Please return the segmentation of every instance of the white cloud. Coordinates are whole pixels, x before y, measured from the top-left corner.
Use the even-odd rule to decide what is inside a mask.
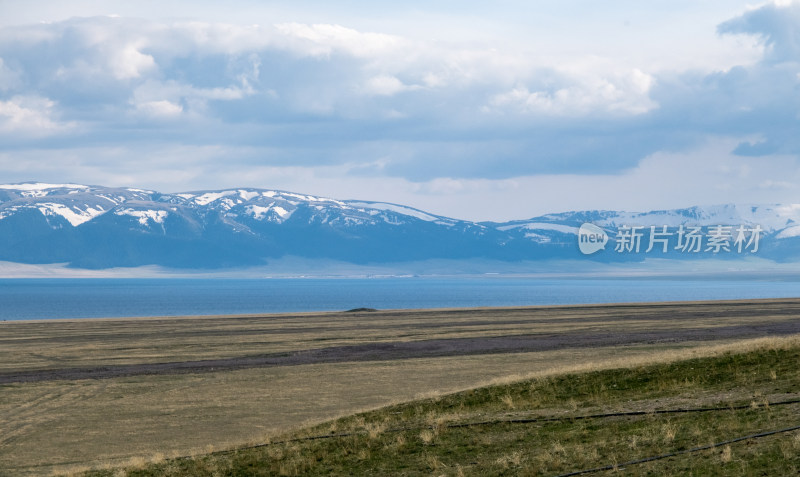
[[[46,82],[57,81],[65,95],[84,84],[108,88],[109,77],[118,82],[114,87],[137,95],[136,102],[168,101],[177,104],[181,98],[238,100],[259,93],[282,98],[283,110],[352,117],[352,103],[360,98],[357,117],[388,117],[386,110],[394,111],[393,116],[409,117],[404,103],[390,106],[371,103],[377,97],[391,97],[403,92],[440,92],[444,98],[461,95],[448,106],[477,113],[488,97],[495,108],[560,115],[607,113],[639,114],[655,107],[647,95],[653,82],[650,74],[612,60],[589,57],[548,58],[518,49],[506,49],[430,40],[423,40],[353,29],[337,24],[283,23],[266,27],[197,22],[162,23],[105,16],[70,20],[54,24],[20,27],[0,33],[0,46],[11,39],[25,47],[9,53],[36,59],[57,44],[64,46],[58,63],[37,65],[35,81]],[[154,90],[157,82],[167,94],[140,98],[142,88]],[[423,99],[416,112],[435,117],[440,112],[429,108],[429,102]],[[313,57],[317,62],[303,62],[304,57]],[[460,117],[462,112],[451,112],[452,117]]]
[[[165,98],[172,100],[177,100],[181,98],[197,98],[219,100],[231,100],[240,99],[246,96],[246,92],[242,88],[234,86],[227,87],[205,88],[199,88],[187,83],[183,83],[172,80],[163,81],[153,80],[148,80],[136,88],[133,92],[135,98],[139,100],[156,100]]]
[[[362,32],[336,24],[321,24],[285,23],[275,25],[276,30],[288,40],[286,46],[302,54],[313,56],[329,56],[334,52],[342,52],[356,57],[369,58],[385,55],[395,52],[408,43],[402,37],[380,33]]]
[[[31,137],[41,137],[65,131],[74,125],[68,123],[60,123],[56,118],[55,108],[56,103],[46,98],[35,96],[15,96],[6,101],[0,101],[0,133],[11,134],[20,134]]]
[[[132,93],[131,103],[137,111],[149,116],[166,118],[179,116],[183,113],[191,113],[192,117],[200,117],[205,113],[209,99],[227,101],[240,100],[255,92],[246,83],[242,85],[231,85],[226,87],[206,88],[198,88],[186,83],[181,83],[173,80],[161,81],[154,79],[150,79],[138,86]]]
[[[383,96],[391,96],[398,93],[419,88],[419,86],[413,85],[410,86],[405,84],[395,77],[390,75],[380,75],[368,79],[363,89],[363,90],[369,94]]]
[[[551,7],[522,5],[516,31],[481,29],[483,18],[468,20],[454,12],[455,25],[417,29],[409,23],[374,23],[352,14],[350,23],[322,15],[250,16],[235,24],[208,14],[197,21],[95,17],[0,29],[0,148],[13,142],[16,150],[0,161],[0,174],[24,180],[45,179],[149,187],[162,190],[258,185],[327,195],[402,202],[437,213],[469,218],[519,218],[556,209],[592,207],[600,199],[604,207],[624,207],[629,195],[638,209],[742,197],[742,201],[788,198],[800,181],[790,155],[800,148],[793,121],[797,113],[797,63],[760,61],[752,53],[797,52],[792,36],[799,17],[756,8],[718,34],[713,27],[739,8],[719,3],[702,17],[710,24],[695,52],[676,28],[700,2],[685,2],[677,13],[641,14],[644,7],[618,8],[616,20],[603,8],[596,23],[583,11],[553,18],[557,26],[549,27],[533,14]],[[40,150],[39,137],[76,130],[82,134],[47,142],[52,151]],[[731,153],[730,137],[761,137],[740,147],[743,158]],[[758,34],[774,49],[750,48]],[[527,26],[528,20],[543,27],[542,34]],[[696,148],[710,138],[715,147]],[[115,148],[107,148],[108,137],[116,138]],[[153,118],[156,128],[141,127]]]
[[[140,52],[136,45],[129,44],[116,51],[111,52],[109,60],[110,65],[115,77],[122,80],[127,79],[138,78],[157,67],[154,59],[151,55],[144,54]]]
[[[764,47],[763,60],[778,63],[784,62],[797,63],[800,52],[800,42],[797,38],[798,24],[800,20],[800,2],[774,1],[749,9],[744,13],[719,25],[717,30],[721,33],[744,34],[754,36]]]
[[[264,49],[270,46],[275,35],[270,27],[263,27],[257,24],[241,25],[217,22],[213,18],[206,21],[167,23],[157,23],[157,41],[152,46],[171,55],[178,56],[197,51],[213,54],[235,55]]]
[[[602,113],[643,114],[657,107],[656,103],[647,95],[655,81],[653,77],[637,69],[629,71],[608,76],[597,76],[592,71],[575,73],[565,77],[562,86],[557,86],[549,90],[538,90],[530,91],[526,85],[519,85],[507,92],[495,95],[491,98],[485,111],[500,111],[509,110],[518,112],[560,116],[581,116]]]
[[[164,100],[158,101],[149,101],[136,104],[136,109],[149,116],[164,118],[171,118],[179,116],[183,111],[183,106]]]

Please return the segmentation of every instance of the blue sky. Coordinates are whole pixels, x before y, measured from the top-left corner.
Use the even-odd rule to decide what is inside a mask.
[[[587,1],[417,2],[260,2],[50,1],[0,2],[0,183],[33,180],[151,188],[166,192],[245,186],[282,189],[341,198],[397,202],[457,218],[505,220],[567,210],[604,208],[634,211],[710,204],[797,202],[800,180],[800,3],[784,2],[755,4],[735,1],[615,1],[599,3]]]

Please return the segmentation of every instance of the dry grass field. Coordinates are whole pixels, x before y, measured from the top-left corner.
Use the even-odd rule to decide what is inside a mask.
[[[726,350],[742,348],[742,341],[800,333],[800,300],[784,300],[488,309],[423,310],[226,317],[10,322],[0,322],[0,475],[42,475],[196,454],[242,445],[339,417],[421,397],[469,389],[485,384],[587,369],[606,369],[669,361],[692,356],[712,356]]]
[[[679,360],[646,365],[631,363],[619,368],[576,371],[495,384],[446,395],[411,401],[349,416],[288,433],[259,444],[205,453],[190,457],[143,462],[83,473],[83,477],[188,477],[230,475],[253,476],[323,476],[378,475],[480,477],[491,475],[552,476],[596,475],[669,476],[721,476],[742,477],[799,475],[800,465],[800,335],[767,338],[703,348],[704,357],[686,357]]]

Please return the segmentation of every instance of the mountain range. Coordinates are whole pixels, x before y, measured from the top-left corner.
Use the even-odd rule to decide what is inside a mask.
[[[75,268],[98,269],[152,265],[181,269],[213,269],[264,266],[284,257],[338,261],[356,264],[396,263],[437,259],[506,261],[585,260],[603,263],[634,262],[653,257],[681,260],[723,259],[733,260],[752,255],[778,262],[800,261],[800,205],[724,205],[643,212],[593,210],[550,214],[523,220],[503,222],[476,222],[446,217],[396,204],[358,200],[339,200],[283,191],[247,188],[177,193],[162,193],[144,189],[30,182],[0,185],[0,261],[33,264],[62,263]],[[680,250],[678,234],[682,227],[700,227],[706,239],[716,226],[729,226],[728,250],[707,251],[705,245],[693,254]],[[609,246],[591,255],[583,255],[578,246],[578,231],[582,223],[592,223],[608,233]],[[640,226],[642,245],[640,250],[617,250],[621,229]],[[651,225],[669,234],[669,247],[658,247],[646,253]],[[735,238],[738,227],[746,227],[750,236],[758,226],[758,241],[737,252]]]

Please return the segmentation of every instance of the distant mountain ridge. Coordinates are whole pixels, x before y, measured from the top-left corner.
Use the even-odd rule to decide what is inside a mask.
[[[642,260],[645,255],[616,253],[613,244],[597,255],[582,256],[577,248],[577,230],[582,223],[591,222],[607,231],[611,240],[620,226],[757,225],[764,231],[758,256],[781,262],[800,261],[800,205],[727,205],[644,212],[594,211],[567,212],[508,222],[475,222],[445,217],[398,204],[353,200],[339,200],[276,190],[240,188],[167,194],[144,189],[30,182],[0,185],[0,261],[34,264],[66,263],[73,267],[96,269],[148,265],[192,269],[261,266],[286,255],[314,259],[330,259],[359,264],[401,262],[432,259],[487,259],[503,261],[577,259],[610,262]],[[672,252],[666,256],[687,260],[704,258],[708,255],[689,256]]]

